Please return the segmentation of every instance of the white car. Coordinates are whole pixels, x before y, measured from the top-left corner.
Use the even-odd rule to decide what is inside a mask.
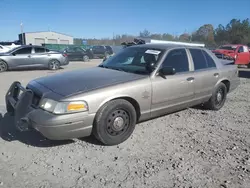
[[[6,46],[0,45],[0,53],[4,53],[9,51],[10,50],[14,48],[16,48],[22,45],[17,45],[13,43],[10,45],[4,45]]]
[[[0,53],[8,52],[11,48],[1,45],[0,46]]]

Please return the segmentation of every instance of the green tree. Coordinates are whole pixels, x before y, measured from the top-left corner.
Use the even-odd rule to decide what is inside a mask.
[[[174,41],[175,40],[173,35],[166,33],[165,32],[162,36],[162,39],[165,40]]]
[[[191,39],[189,34],[188,33],[184,33],[180,35],[179,38],[180,41],[187,42],[191,40],[189,39]]]
[[[143,31],[139,33],[139,36],[143,38],[147,38],[150,37],[150,32],[148,30],[144,29]]]
[[[162,35],[160,34],[151,34],[149,37],[152,39],[158,40],[162,40]]]
[[[214,29],[212,25],[210,24],[204,24],[204,25],[200,27],[197,31],[192,34],[192,39],[193,41],[197,41],[204,42],[206,44],[211,45],[215,43],[214,38]]]

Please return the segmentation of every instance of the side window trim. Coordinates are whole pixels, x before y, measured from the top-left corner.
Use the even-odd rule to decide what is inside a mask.
[[[217,66],[215,62],[211,56],[209,55],[210,54],[205,51],[206,50],[201,50],[203,55],[204,55],[205,59],[206,59],[207,65],[208,66],[206,70],[209,70],[212,69],[210,70],[217,69]],[[209,67],[209,60],[207,58],[208,55],[211,59],[214,65],[214,67]]]
[[[209,70],[217,69],[217,67],[210,67],[200,69],[196,70],[195,69],[194,62],[193,58],[189,49],[194,49],[192,48],[188,48],[187,50],[190,57],[190,59],[192,66],[192,70],[189,71],[194,72],[201,72]],[[207,59],[206,58],[204,54],[203,53],[204,50],[200,49],[202,52],[202,56],[203,54],[205,61],[206,59],[206,64],[208,65]],[[216,64],[214,61],[215,65],[216,66]]]
[[[33,53],[36,54],[45,54],[46,53],[46,49],[42,47],[34,47],[33,49]],[[36,48],[39,49],[43,49],[45,51],[43,52],[36,52]]]
[[[30,53],[26,54],[16,54],[19,55],[25,55],[32,54],[32,52],[33,48],[31,47],[25,47],[18,49],[12,52],[13,53],[17,53],[17,52],[22,50],[25,49],[31,48]]]
[[[181,47],[179,48],[175,48],[168,50],[165,56],[164,56],[162,61],[159,67],[159,68],[158,70],[157,68],[157,73],[160,68],[162,68],[163,64],[167,57],[170,53],[171,51],[176,50],[183,50],[181,49],[185,50],[187,56],[189,71],[181,72],[177,72],[173,75],[169,75],[172,76],[176,75],[189,74],[192,70],[192,64],[191,64],[189,55],[187,50],[185,47]]]

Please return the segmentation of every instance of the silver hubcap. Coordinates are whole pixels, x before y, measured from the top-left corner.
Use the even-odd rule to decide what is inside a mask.
[[[83,57],[84,61],[88,61],[89,60],[88,56],[85,56]]]
[[[51,69],[55,70],[58,69],[59,65],[57,61],[52,61],[50,64]]]
[[[222,99],[222,95],[221,92],[218,92],[217,95],[217,100],[219,103]]]
[[[0,62],[0,72],[6,71],[7,68],[5,63],[1,61]]]
[[[113,126],[116,131],[119,131],[123,129],[124,125],[124,119],[121,117],[116,117],[113,123]]]

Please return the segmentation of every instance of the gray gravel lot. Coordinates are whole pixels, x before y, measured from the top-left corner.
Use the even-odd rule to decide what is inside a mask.
[[[29,71],[13,71],[0,74],[0,173],[0,187],[29,187],[33,188],[40,187],[83,187],[94,188],[105,187],[109,188],[118,187],[138,188],[143,187],[180,187],[185,188],[212,187],[224,188],[249,187],[250,183],[250,79],[242,78],[240,87],[229,95],[224,108],[217,112],[192,108],[162,117],[137,125],[133,135],[125,142],[117,146],[106,147],[102,146],[91,137],[69,141],[51,141],[47,140],[37,133],[33,132],[20,133],[14,129],[12,118],[5,114],[4,94],[13,81],[18,80],[25,84],[34,78],[53,74],[56,72],[45,70],[31,70]],[[89,67],[97,65],[101,61],[95,60],[87,63],[81,62],[71,62],[69,66],[59,71],[68,71],[73,69]],[[250,71],[241,71],[240,76],[250,78]]]

